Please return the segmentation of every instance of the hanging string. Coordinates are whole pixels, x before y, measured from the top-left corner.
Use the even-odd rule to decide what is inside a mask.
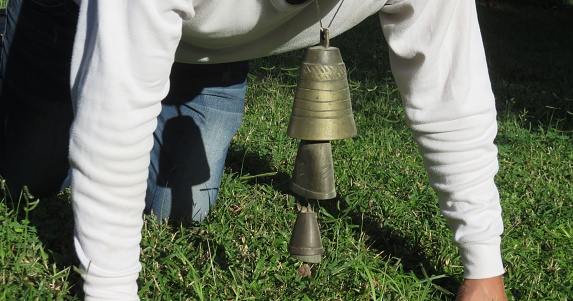
[[[321,45],[328,48],[330,46],[329,37],[329,29],[338,13],[339,12],[341,7],[344,2],[344,0],[341,1],[327,27],[325,28],[322,23],[322,19],[320,16],[320,12],[319,1],[315,0],[320,27],[320,41]]]
[[[345,0],[342,0],[339,5],[333,16],[328,25],[326,28],[329,29],[332,24],[340,9]],[[322,23],[322,18],[320,18],[320,12],[319,1],[317,0],[315,1],[317,9],[317,14],[319,19],[319,23],[321,28],[325,28],[324,27]]]

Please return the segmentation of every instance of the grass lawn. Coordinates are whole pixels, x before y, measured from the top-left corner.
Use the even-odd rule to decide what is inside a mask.
[[[322,263],[311,265],[312,275],[306,278],[297,272],[301,264],[288,256],[287,246],[296,215],[295,199],[287,189],[298,143],[286,135],[298,67],[303,51],[252,61],[244,123],[231,145],[219,199],[207,221],[197,226],[159,225],[150,217],[146,218],[141,249],[143,268],[139,281],[141,298],[148,300],[451,300],[462,278],[462,268],[449,231],[439,211],[435,194],[428,186],[421,160],[405,122],[397,89],[391,75],[381,32],[374,17],[345,35],[332,40],[332,45],[340,48],[348,68],[355,116],[359,134],[356,138],[332,142],[338,198],[331,201],[321,201],[318,210],[325,254]],[[516,8],[499,4],[494,8],[479,7],[479,11],[492,80],[499,110],[499,133],[497,141],[501,166],[497,181],[501,195],[506,229],[502,245],[505,265],[507,290],[510,300],[571,300],[573,293],[573,258],[569,254],[573,246],[573,10]],[[53,198],[37,200],[25,195],[4,199],[0,204],[0,300],[78,300],[82,298],[80,278],[74,270],[76,262],[72,242],[73,220],[67,191]]]

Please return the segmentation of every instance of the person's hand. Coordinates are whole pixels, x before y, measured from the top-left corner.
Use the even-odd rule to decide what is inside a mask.
[[[502,276],[497,276],[492,278],[480,279],[466,279],[459,288],[457,296],[455,300],[458,301],[488,301],[492,300],[499,301],[506,301],[507,297],[505,291],[504,282]]]

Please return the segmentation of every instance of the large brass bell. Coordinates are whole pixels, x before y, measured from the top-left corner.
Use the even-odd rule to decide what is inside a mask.
[[[308,199],[322,200],[331,199],[336,197],[336,193],[334,181],[334,171],[331,147],[330,141],[311,141],[301,140],[298,150],[291,182],[290,187],[293,192]]]
[[[321,263],[321,255],[325,252],[321,242],[320,231],[318,225],[316,213],[304,206],[303,209],[298,213],[293,230],[288,248],[289,254],[294,258],[300,261],[310,263]]]
[[[338,48],[329,46],[327,42],[320,45],[308,48],[304,60],[299,69],[298,83],[287,133],[290,137],[303,140],[322,141],[344,139],[354,137],[357,133],[352,111],[346,68]]]

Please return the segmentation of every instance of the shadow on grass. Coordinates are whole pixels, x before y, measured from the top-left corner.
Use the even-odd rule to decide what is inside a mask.
[[[251,185],[259,184],[272,186],[278,192],[285,194],[290,192],[289,185],[291,176],[285,172],[279,171],[275,172],[276,168],[272,166],[271,162],[273,161],[270,155],[261,155],[258,152],[249,150],[241,145],[231,144],[228,152],[225,166],[230,172],[239,176],[239,178],[243,177],[244,181]]]
[[[50,265],[54,264],[59,271],[79,265],[79,261],[76,256],[73,241],[73,236],[74,222],[72,209],[68,194],[62,193],[52,197],[46,197],[39,199],[28,197],[28,204],[38,201],[37,206],[27,205],[25,193],[18,198],[15,195],[2,197],[10,209],[16,210],[19,222],[29,221],[29,225],[35,229],[37,234],[38,239],[42,244],[44,250],[48,257],[47,261]],[[80,299],[84,297],[82,286],[83,282],[80,275],[74,271],[70,271],[69,276],[66,281],[71,287],[68,295]]]
[[[573,128],[573,67],[573,7],[566,7],[547,9],[532,7],[517,7],[500,5],[493,8],[479,7],[478,12],[493,87],[497,100],[498,109],[502,115],[515,115],[533,129],[539,127],[571,132]]]
[[[403,232],[399,232],[394,228],[380,226],[379,217],[374,217],[359,211],[352,209],[347,202],[345,197],[341,195],[334,200],[329,202],[322,202],[320,206],[335,218],[340,218],[346,216],[351,218],[352,224],[362,226],[353,228],[354,234],[357,240],[363,233],[367,235],[369,241],[365,243],[375,253],[379,253],[383,254],[387,260],[398,259],[400,262],[405,274],[412,273],[419,279],[423,280],[431,276],[444,275],[446,276],[432,281],[435,284],[455,295],[460,285],[460,279],[450,275],[441,269],[436,269],[422,248],[416,243],[417,239]],[[435,200],[427,200],[432,203]],[[448,296],[445,300],[450,300]]]
[[[419,279],[423,280],[433,275],[447,275],[442,278],[432,281],[437,285],[455,294],[460,284],[460,279],[453,276],[448,276],[444,270],[436,269],[421,247],[415,243],[417,238],[405,236],[403,232],[397,233],[395,229],[379,226],[379,218],[372,217],[350,207],[344,196],[339,196],[334,200],[320,203],[320,207],[324,208],[331,215],[335,218],[350,217],[352,225],[362,225],[353,229],[354,235],[357,241],[365,233],[369,238],[368,244],[374,253],[382,253],[389,259],[398,259],[406,273],[411,272]],[[264,174],[276,169],[271,165],[272,159],[268,157],[262,157],[256,153],[234,145],[229,148],[229,154],[227,158],[227,166],[232,173],[251,175]],[[246,182],[251,185],[267,185],[276,191],[285,194],[294,195],[289,187],[291,175],[284,172],[278,172],[274,175],[251,178]],[[323,237],[327,237],[330,233],[322,231]]]

